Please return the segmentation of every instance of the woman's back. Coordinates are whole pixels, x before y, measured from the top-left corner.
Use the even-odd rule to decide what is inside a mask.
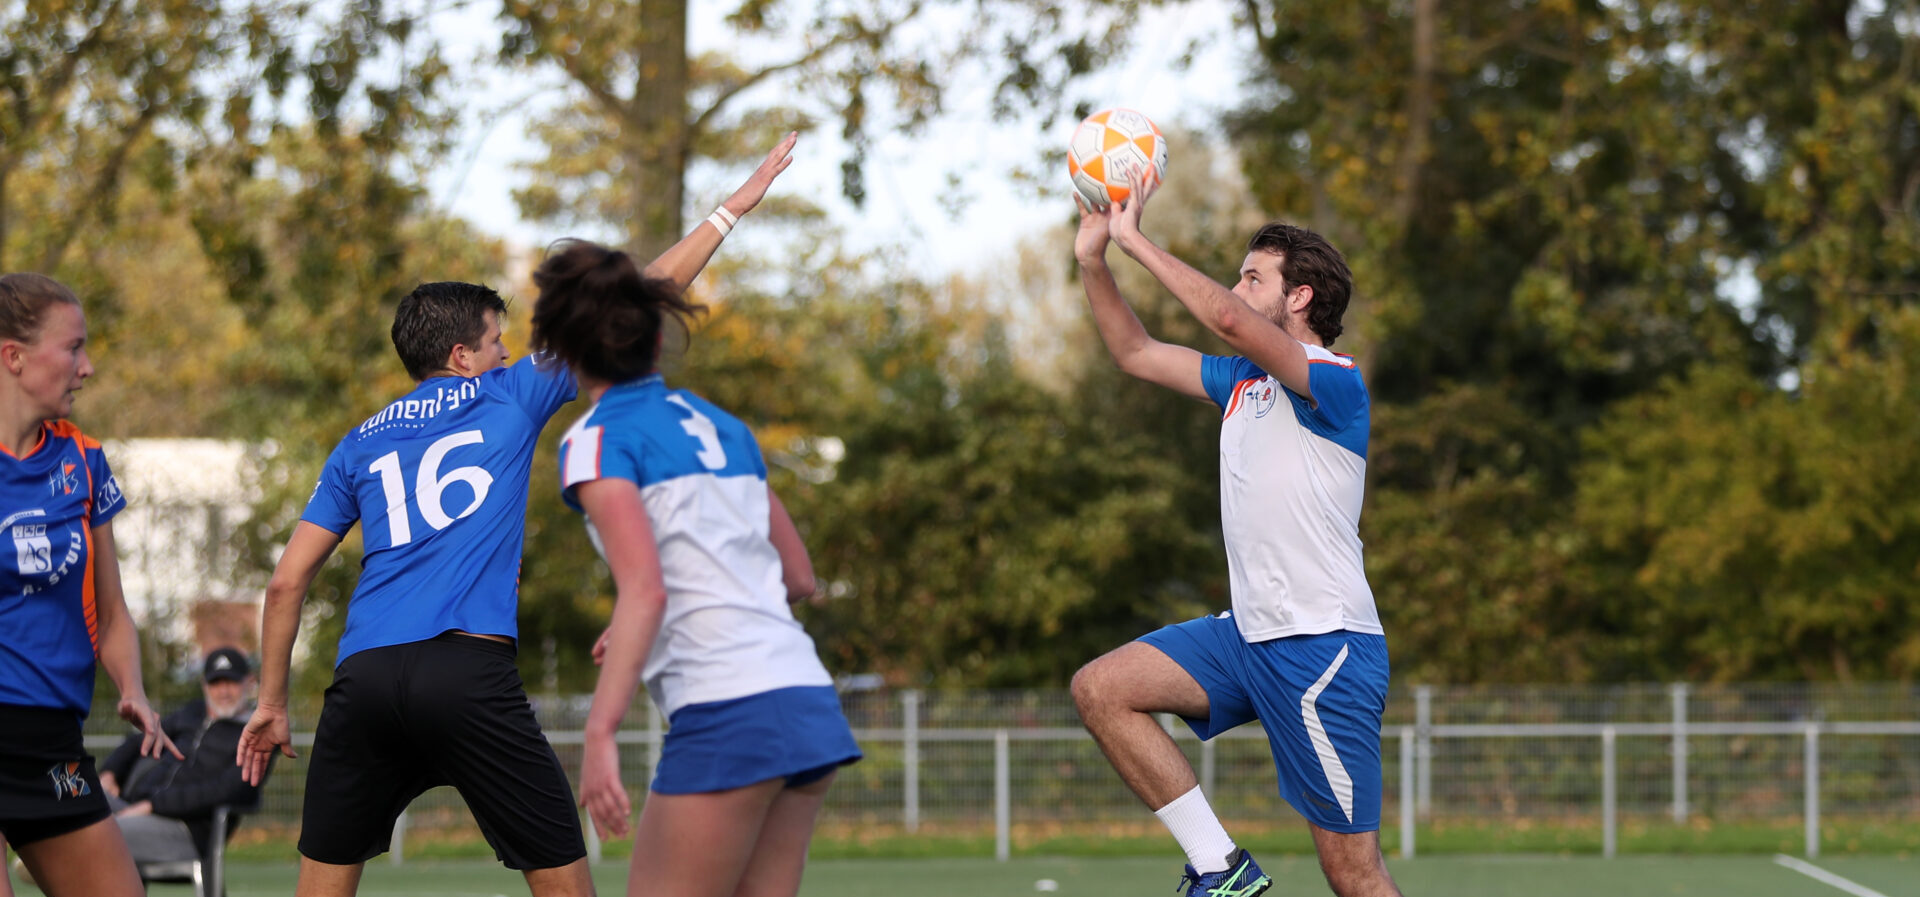
[[[601,478],[623,478],[638,485],[657,546],[668,605],[643,673],[654,699],[667,714],[686,704],[723,700],[785,687],[831,684],[811,641],[790,612],[779,553],[770,538],[771,509],[764,459],[750,430],[736,418],[689,391],[668,389],[657,374],[609,387],[593,408],[570,428],[561,446],[562,496],[577,510],[576,485]]]

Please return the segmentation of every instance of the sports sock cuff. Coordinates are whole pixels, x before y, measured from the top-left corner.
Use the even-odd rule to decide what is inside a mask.
[[[1170,831],[1188,857],[1196,872],[1203,874],[1226,871],[1230,865],[1229,859],[1237,852],[1237,846],[1226,832],[1199,787],[1195,787],[1154,812]]]

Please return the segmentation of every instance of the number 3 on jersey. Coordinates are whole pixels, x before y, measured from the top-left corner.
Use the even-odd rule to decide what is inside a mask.
[[[700,412],[679,395],[668,395],[667,401],[678,406],[689,413],[691,418],[681,421],[682,429],[700,442],[702,447],[696,458],[710,470],[719,470],[726,466],[727,456],[718,438],[718,431],[712,420]]]
[[[490,473],[477,466],[458,467],[441,476],[439,469],[448,452],[461,446],[484,443],[483,433],[478,430],[468,430],[446,436],[434,442],[422,456],[416,474],[415,491],[421,515],[434,530],[443,530],[454,521],[470,515],[484,502],[494,478]],[[369,466],[368,470],[379,475],[387,506],[387,515],[392,546],[404,545],[412,540],[405,484],[399,453],[395,451],[381,456]],[[441,505],[442,493],[452,482],[466,482],[474,493],[470,504],[457,514],[449,516]]]

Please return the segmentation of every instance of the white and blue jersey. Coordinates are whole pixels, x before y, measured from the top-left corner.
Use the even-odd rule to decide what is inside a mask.
[[[528,358],[473,378],[432,377],[349,432],[330,456],[301,519],[342,535],[360,521],[365,551],[361,576],[349,603],[336,663],[366,649],[421,641],[451,630],[517,638],[518,579],[532,459],[539,433],[551,416],[577,394],[573,376],[560,364]]]
[[[770,540],[771,511],[764,459],[748,426],[690,391],[666,388],[658,374],[610,387],[593,408],[570,428],[560,448],[562,498],[577,511],[581,508],[575,493],[580,484],[604,478],[621,478],[638,485],[658,548],[667,599],[664,617],[642,673],[653,701],[669,716],[683,706],[728,700],[794,686],[830,686],[831,678],[819,660],[812,641],[790,611],[779,554]]]
[[[1233,617],[1247,642],[1344,630],[1379,635],[1383,630],[1364,571],[1358,527],[1364,490],[1370,407],[1367,391],[1353,358],[1306,344],[1313,402],[1298,396],[1245,357],[1204,357],[1201,377],[1208,396],[1223,409],[1220,443],[1220,480],[1223,535],[1228,556]]]

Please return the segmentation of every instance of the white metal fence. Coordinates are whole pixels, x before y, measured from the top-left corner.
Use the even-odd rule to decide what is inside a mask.
[[[1898,684],[1705,686],[1669,685],[1396,688],[1383,727],[1384,825],[1400,829],[1400,853],[1414,856],[1416,825],[1424,819],[1598,821],[1605,855],[1615,854],[1622,819],[1805,820],[1805,853],[1818,855],[1822,816],[1920,819],[1920,686]],[[1138,821],[1151,817],[1119,781],[1079,722],[1065,689],[1017,691],[863,691],[842,694],[867,758],[842,772],[823,812],[823,821],[903,831],[993,828],[998,855],[1007,857],[1014,824]],[[1252,725],[1201,744],[1175,720],[1166,719],[1223,819],[1293,819],[1278,792],[1264,734]],[[535,698],[543,725],[569,773],[577,769],[586,697]],[[639,704],[620,738],[629,782],[641,798],[664,726],[650,708]],[[268,786],[259,822],[297,826],[305,761],[281,762]],[[444,787],[425,794],[409,811],[415,825],[467,818],[459,795]],[[102,751],[114,742],[111,708],[95,716],[89,743]],[[316,707],[296,711],[296,726],[311,727]]]

